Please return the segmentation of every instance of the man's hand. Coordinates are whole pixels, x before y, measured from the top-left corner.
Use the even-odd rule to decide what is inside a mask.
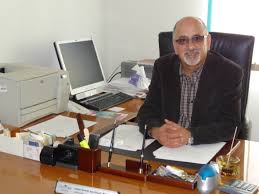
[[[166,119],[165,120],[165,124],[163,125],[159,128],[153,128],[151,129],[151,133],[152,137],[156,139],[159,143],[167,147],[173,148],[182,146],[187,144],[189,139],[191,135],[189,131],[176,123],[173,122]]]

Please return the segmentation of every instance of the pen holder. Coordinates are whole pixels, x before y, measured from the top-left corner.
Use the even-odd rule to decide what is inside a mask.
[[[91,173],[96,172],[101,165],[101,150],[99,149],[91,149],[81,148],[82,147],[78,148],[78,169],[81,170]]]
[[[111,164],[111,165],[112,166],[108,167],[107,163],[103,164],[99,169],[99,171],[106,173],[107,173],[124,177],[140,180],[145,181],[148,174],[151,170],[151,166],[149,164],[145,163],[143,163],[143,172],[141,175],[139,172],[140,161],[128,160],[127,158],[125,166],[119,166],[115,164]]]
[[[131,160],[127,159],[126,162],[126,170],[129,171],[137,173],[139,173],[140,162],[138,161]],[[144,175],[148,174],[151,170],[151,168],[150,164],[143,162],[142,169],[143,167],[143,173]]]

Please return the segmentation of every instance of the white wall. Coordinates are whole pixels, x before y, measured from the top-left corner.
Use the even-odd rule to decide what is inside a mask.
[[[5,62],[17,62],[33,64],[45,66],[53,66],[59,68],[57,58],[54,51],[53,42],[57,40],[70,40],[79,38],[88,37],[91,35],[95,38],[97,47],[100,52],[104,54],[103,47],[103,21],[103,0],[7,0],[0,0],[1,5],[0,8],[0,63]]]
[[[171,31],[176,21],[184,16],[197,16],[202,18],[206,24],[207,20],[207,10],[208,0],[197,0],[193,1],[187,0],[110,0],[105,1],[105,46],[104,61],[103,61],[105,72],[109,75],[113,69],[117,66],[124,60],[135,60],[147,58],[156,58],[159,56],[158,41],[158,34],[162,31]]]
[[[69,40],[93,36],[106,76],[110,74],[114,68],[120,64],[123,60],[133,59],[158,58],[158,33],[162,31],[172,30],[174,23],[183,16],[191,15],[203,18],[206,23],[207,11],[207,0],[197,0],[193,1],[187,0],[165,0],[161,1],[157,0],[25,0],[0,0],[0,62],[17,62],[33,64],[45,66],[59,67],[57,59],[54,51],[53,42],[57,40]]]
[[[255,141],[259,141],[259,122],[258,117],[259,103],[258,99],[259,95],[259,89],[258,85],[259,81],[259,71],[252,71],[250,76],[250,80],[249,91],[247,107],[246,114],[251,123],[252,128],[251,130],[250,139]]]

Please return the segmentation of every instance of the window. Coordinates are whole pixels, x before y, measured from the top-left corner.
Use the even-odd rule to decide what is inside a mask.
[[[259,64],[259,34],[258,15],[257,13],[259,5],[259,1],[255,0],[215,0],[212,2],[211,13],[211,31],[216,31],[220,32],[233,33],[251,35],[255,36],[255,43],[253,55],[253,64]]]

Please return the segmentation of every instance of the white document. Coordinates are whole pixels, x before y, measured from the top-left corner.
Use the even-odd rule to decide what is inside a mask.
[[[60,115],[46,121],[27,128],[24,130],[28,130],[34,132],[38,132],[42,131],[48,134],[54,135],[58,137],[68,137],[80,131],[79,130],[77,119],[68,117]],[[86,128],[96,124],[96,122],[84,120],[83,121]]]
[[[38,161],[40,161],[40,154],[43,147],[40,146],[40,147],[33,146],[25,144],[23,146],[23,157]]]
[[[174,148],[162,147],[153,152],[154,156],[157,158],[161,159],[177,161],[194,163],[201,164],[205,164],[209,162],[215,155],[225,144],[225,142],[221,142],[219,143],[212,144],[192,145],[186,145],[178,148]]]
[[[116,148],[124,150],[135,151],[140,150],[142,149],[143,135],[140,131],[139,133],[139,127],[134,125],[120,125],[115,129],[114,144],[114,148]],[[107,147],[109,148],[112,135],[112,131],[110,131],[110,132],[101,138],[99,142],[99,145]],[[146,144],[146,147],[151,144],[154,140],[155,139],[146,139],[145,146]]]
[[[23,157],[23,141],[17,138],[13,137],[11,137],[13,138],[9,137],[3,135],[0,135],[0,151],[3,152],[14,155],[18,156]]]
[[[123,110],[125,110],[125,108],[119,107],[115,107],[117,106],[110,108],[107,110],[115,112],[119,112]]]
[[[132,96],[135,96],[137,93],[142,92],[143,92],[143,89],[140,89],[133,85],[129,83],[128,84],[129,78],[119,78],[119,79],[111,81],[111,82],[103,87],[100,88],[100,91],[109,92],[113,93],[114,92],[122,92]]]

